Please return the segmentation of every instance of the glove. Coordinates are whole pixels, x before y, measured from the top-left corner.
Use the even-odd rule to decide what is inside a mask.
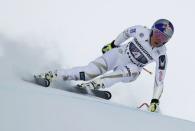
[[[119,47],[115,45],[114,44],[115,40],[112,41],[112,42],[106,45],[102,48],[102,52],[103,54],[113,49],[114,48]]]
[[[157,112],[158,110],[159,104],[159,100],[157,99],[152,99],[150,105],[148,109],[150,112]]]

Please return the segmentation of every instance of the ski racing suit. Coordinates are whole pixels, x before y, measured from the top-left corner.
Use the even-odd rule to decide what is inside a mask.
[[[155,61],[156,62],[155,79],[154,86],[153,99],[160,99],[163,89],[163,83],[165,75],[167,60],[166,49],[165,45],[158,47],[153,48],[150,44],[150,40],[151,30],[143,26],[138,25],[128,28],[118,35],[113,44],[118,48],[114,48],[96,59],[85,66],[80,67],[76,67],[69,69],[63,69],[57,70],[58,77],[64,80],[82,80],[86,81],[91,80],[101,80],[104,86],[102,87],[109,87],[118,82],[130,82],[136,80],[145,65]]]

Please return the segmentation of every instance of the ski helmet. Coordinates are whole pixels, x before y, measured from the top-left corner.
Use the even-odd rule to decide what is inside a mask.
[[[161,43],[159,43],[159,46],[164,45],[167,41],[168,43],[168,41],[172,36],[174,32],[174,28],[172,24],[169,20],[164,19],[160,19],[158,20],[153,24],[152,29],[152,33],[156,38],[157,36],[159,40],[160,38]]]

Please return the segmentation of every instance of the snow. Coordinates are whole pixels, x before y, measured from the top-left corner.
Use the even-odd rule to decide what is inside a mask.
[[[52,51],[54,49],[47,48],[47,50],[40,50],[46,47],[26,46],[22,44],[14,43],[14,48],[10,48],[11,42],[7,39],[4,38],[1,46],[4,51],[3,55],[1,58],[1,66],[0,70],[1,74],[0,93],[0,101],[1,105],[0,112],[0,130],[3,131],[41,131],[45,130],[50,131],[56,130],[61,131],[67,130],[68,131],[76,131],[80,130],[83,131],[98,130],[104,131],[110,130],[115,131],[122,130],[126,131],[131,130],[143,131],[144,130],[156,131],[158,129],[159,131],[170,130],[181,131],[186,130],[191,131],[195,131],[195,123],[188,121],[159,114],[160,113],[152,113],[139,110],[134,106],[126,106],[114,100],[118,97],[116,93],[110,101],[92,97],[80,95],[64,91],[70,83],[67,82],[57,81],[52,84],[51,88],[44,88],[29,82],[24,81],[23,79],[31,79],[33,74],[37,71],[57,67],[58,65],[55,58],[47,57],[53,54]],[[133,100],[131,100],[132,104]]]
[[[194,97],[195,88],[193,87],[194,83],[194,70],[188,67],[195,67],[195,62],[191,59],[194,55],[194,45],[192,42],[194,26],[190,26],[195,22],[193,15],[194,9],[194,0],[179,1],[181,2],[165,0],[165,9],[159,10],[159,6],[158,1],[154,0],[148,1],[139,1],[124,0],[120,1],[106,0],[98,0],[94,1],[86,0],[79,1],[79,0],[64,1],[58,0],[7,0],[1,2],[0,7],[0,104],[0,131],[25,130],[68,130],[72,131],[77,130],[103,130],[155,130],[157,126],[159,130],[194,130],[195,114]],[[113,94],[113,98],[109,101],[73,94],[68,92],[52,88],[43,88],[26,82],[21,79],[29,79],[34,74],[58,68],[67,68],[85,65],[101,55],[101,48],[107,43],[111,41],[124,29],[130,26],[141,24],[150,27],[155,20],[160,18],[166,18],[172,21],[175,26],[175,33],[167,48],[169,59],[167,74],[165,80],[165,88],[160,103],[162,115],[140,111],[135,108],[142,103],[150,101],[152,96],[154,76],[142,71],[140,77],[134,82],[126,84],[119,83],[108,89]],[[146,68],[154,72],[155,64],[151,64]],[[53,85],[53,87],[61,89],[65,87]]]
[[[1,105],[0,112],[0,131],[14,131],[12,130],[20,131],[41,131],[45,130],[50,131],[56,130],[61,131],[67,130],[68,131],[88,131],[92,130],[97,131],[106,131],[110,130],[115,131],[121,130],[126,131],[132,130],[141,131],[145,130],[156,131],[156,130],[161,131],[167,130],[184,131],[184,130],[193,131],[195,130],[195,123],[161,115],[156,113],[152,113],[141,111],[135,108],[129,108],[112,103],[112,102],[96,98],[85,96],[80,95],[72,93],[51,88],[42,88],[33,84],[20,81],[23,87],[9,86],[11,87],[4,87],[0,89],[0,101]]]
[[[52,51],[54,49],[47,48],[47,50],[40,50],[46,47],[26,46],[22,44],[14,43],[14,48],[9,48],[11,43],[8,39],[0,39],[4,40],[1,45],[4,52],[3,56],[1,58],[1,68],[0,101],[1,105],[0,112],[0,130],[3,131],[41,131],[45,130],[50,131],[56,130],[61,131],[67,130],[68,131],[76,131],[80,130],[83,131],[98,130],[104,131],[110,130],[114,131],[123,130],[134,130],[141,131],[145,130],[156,131],[157,129],[160,131],[169,130],[184,131],[182,130],[195,131],[195,123],[188,121],[159,114],[160,113],[152,113],[139,110],[134,106],[127,106],[114,100],[118,97],[115,93],[113,97],[114,98],[109,101],[97,98],[75,94],[65,91],[68,85],[73,83],[57,81],[52,84],[51,88],[44,88],[29,82],[24,81],[23,79],[31,79],[33,74],[37,71],[53,68],[58,66],[55,58],[47,57],[53,54]],[[135,103],[131,99],[131,103]]]

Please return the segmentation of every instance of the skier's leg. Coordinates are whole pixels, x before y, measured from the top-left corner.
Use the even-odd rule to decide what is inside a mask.
[[[42,79],[46,79],[45,78],[51,82],[51,80],[55,79],[72,80],[83,80],[85,81],[90,80],[96,77],[105,73],[106,71],[113,70],[113,69],[116,65],[117,61],[121,59],[120,54],[118,50],[119,49],[114,49],[106,53],[100,57],[95,60],[91,62],[86,66],[76,67],[69,69],[59,69],[57,70],[44,73],[42,75],[38,75],[36,76],[37,78],[41,77]]]
[[[140,73],[141,69],[136,66],[137,65],[131,64],[130,65],[122,66],[118,66],[112,73],[106,74],[100,77],[101,80],[102,78],[102,83],[103,81],[105,87],[109,87],[115,84],[115,83],[122,82],[126,83],[131,82],[135,80],[136,80]]]
[[[59,70],[57,71],[58,77],[63,79],[64,80],[82,80],[87,81],[92,79],[100,75],[101,75],[110,70],[113,70],[114,67],[116,67],[116,65],[121,59],[121,55],[119,49],[114,49],[104,54],[100,57],[89,63],[87,66],[77,67],[70,69],[65,69]],[[124,62],[126,62],[125,60]]]
[[[54,79],[69,80],[81,80],[85,81],[90,80],[108,71],[108,68],[106,60],[105,61],[104,57],[100,57],[95,60],[91,62],[86,66],[79,67],[75,67],[70,69],[59,69],[54,71],[50,71],[45,73],[43,73],[39,75],[35,75],[34,77],[37,83],[46,87],[48,87],[50,84]]]
[[[111,86],[115,84],[115,83],[122,82],[126,82],[124,83],[130,82],[136,80],[136,79],[139,75],[141,70],[140,68],[133,64],[128,64],[130,65],[122,66],[118,66],[113,72],[109,73],[103,75],[98,78],[96,78],[89,82],[81,84],[81,85],[83,88],[87,87],[93,89],[106,88]]]
[[[69,69],[63,69],[57,70],[57,74],[58,78],[65,80],[83,80],[85,81],[90,80],[100,75],[106,73],[104,72],[108,71],[108,68],[106,60],[105,61],[104,57],[100,57],[95,60],[91,62],[87,65],[86,66],[76,67]]]

